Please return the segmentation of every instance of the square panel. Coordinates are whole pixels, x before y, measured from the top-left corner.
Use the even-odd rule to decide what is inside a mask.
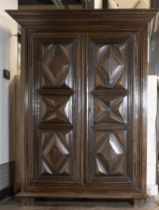
[[[41,113],[40,111],[41,118],[41,122],[44,123],[71,123],[72,121],[72,97],[70,96],[52,95],[43,95],[45,96],[41,96],[41,105],[40,103],[41,109]]]
[[[115,95],[111,94],[99,94],[94,97],[94,123],[98,124],[101,123],[127,123],[127,96]]]

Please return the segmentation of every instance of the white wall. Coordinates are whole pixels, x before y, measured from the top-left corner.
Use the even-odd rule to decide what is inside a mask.
[[[150,0],[108,0],[109,4],[109,8],[149,8],[150,2]]]
[[[157,76],[150,75],[149,77],[148,75],[148,84],[147,103],[147,193],[150,195],[157,195],[158,193],[158,185],[155,183],[157,182],[156,177],[156,163],[157,151],[156,146],[157,148],[156,137],[156,125],[157,105],[157,101],[158,97],[157,88]]]
[[[5,11],[7,9],[17,9],[18,7],[18,0],[0,0],[0,164],[7,163],[10,159],[9,144],[9,105],[12,106],[12,104],[9,104],[9,88],[17,71],[17,36],[15,36],[17,33],[17,25],[15,21],[10,17],[8,15]],[[5,68],[9,70],[10,70],[11,75],[11,79],[9,80],[3,79],[3,69]]]
[[[9,111],[8,96],[9,84],[8,80],[4,80],[2,76],[3,74],[3,72],[2,72],[4,68],[9,69],[9,32],[6,28],[2,23],[0,19],[0,117],[1,115],[0,120],[0,164],[6,161],[8,161],[8,155],[9,157],[8,150],[9,145],[8,140],[9,140],[8,125],[9,127],[8,120],[8,109]]]

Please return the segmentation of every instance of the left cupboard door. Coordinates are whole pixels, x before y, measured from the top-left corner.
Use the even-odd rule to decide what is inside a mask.
[[[33,36],[30,36],[28,51],[28,83],[27,87],[28,99],[28,120],[27,133],[28,133],[26,141],[27,150],[27,174],[28,190],[37,191],[44,193],[53,190],[53,192],[64,191],[68,191],[74,188],[75,184],[81,186],[82,174],[82,167],[81,157],[83,148],[82,147],[82,117],[81,108],[82,106],[81,93],[81,38],[78,34],[63,33],[39,33]]]

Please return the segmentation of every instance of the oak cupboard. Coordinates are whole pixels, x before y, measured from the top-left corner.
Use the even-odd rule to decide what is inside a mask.
[[[17,114],[18,124],[16,146],[16,169],[15,192],[18,196],[29,197],[80,198],[119,199],[146,199],[146,97],[148,68],[148,39],[154,32],[154,27],[157,22],[156,10],[141,10],[69,11],[7,11],[22,27],[22,56],[21,83],[18,112]]]

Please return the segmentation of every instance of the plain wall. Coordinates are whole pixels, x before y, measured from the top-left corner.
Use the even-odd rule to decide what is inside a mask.
[[[9,113],[10,107],[14,106],[13,105],[10,97],[9,97],[14,91],[14,87],[12,83],[17,72],[17,25],[15,21],[4,11],[7,9],[17,9],[18,7],[18,0],[0,0],[0,164],[2,164],[10,161],[13,157],[11,157],[10,150],[10,145],[14,145],[13,144],[13,141],[12,144],[11,144],[9,136],[10,134],[9,130],[10,118],[12,113]],[[10,70],[10,80],[7,80],[3,78],[3,70],[4,68]],[[12,90],[9,89],[12,85]]]
[[[9,69],[9,42],[10,36],[9,32],[6,28],[2,23],[0,20],[0,164],[1,164],[8,161],[9,159],[9,150],[8,152],[9,144],[9,111],[8,113],[9,107],[9,81],[4,79],[3,78],[3,69]]]
[[[132,8],[136,5],[137,5],[138,2],[140,4],[138,4],[139,6],[140,7],[144,7],[149,8],[150,2],[150,0],[108,0],[109,4],[109,7],[112,8],[117,8],[115,7],[124,8]]]

